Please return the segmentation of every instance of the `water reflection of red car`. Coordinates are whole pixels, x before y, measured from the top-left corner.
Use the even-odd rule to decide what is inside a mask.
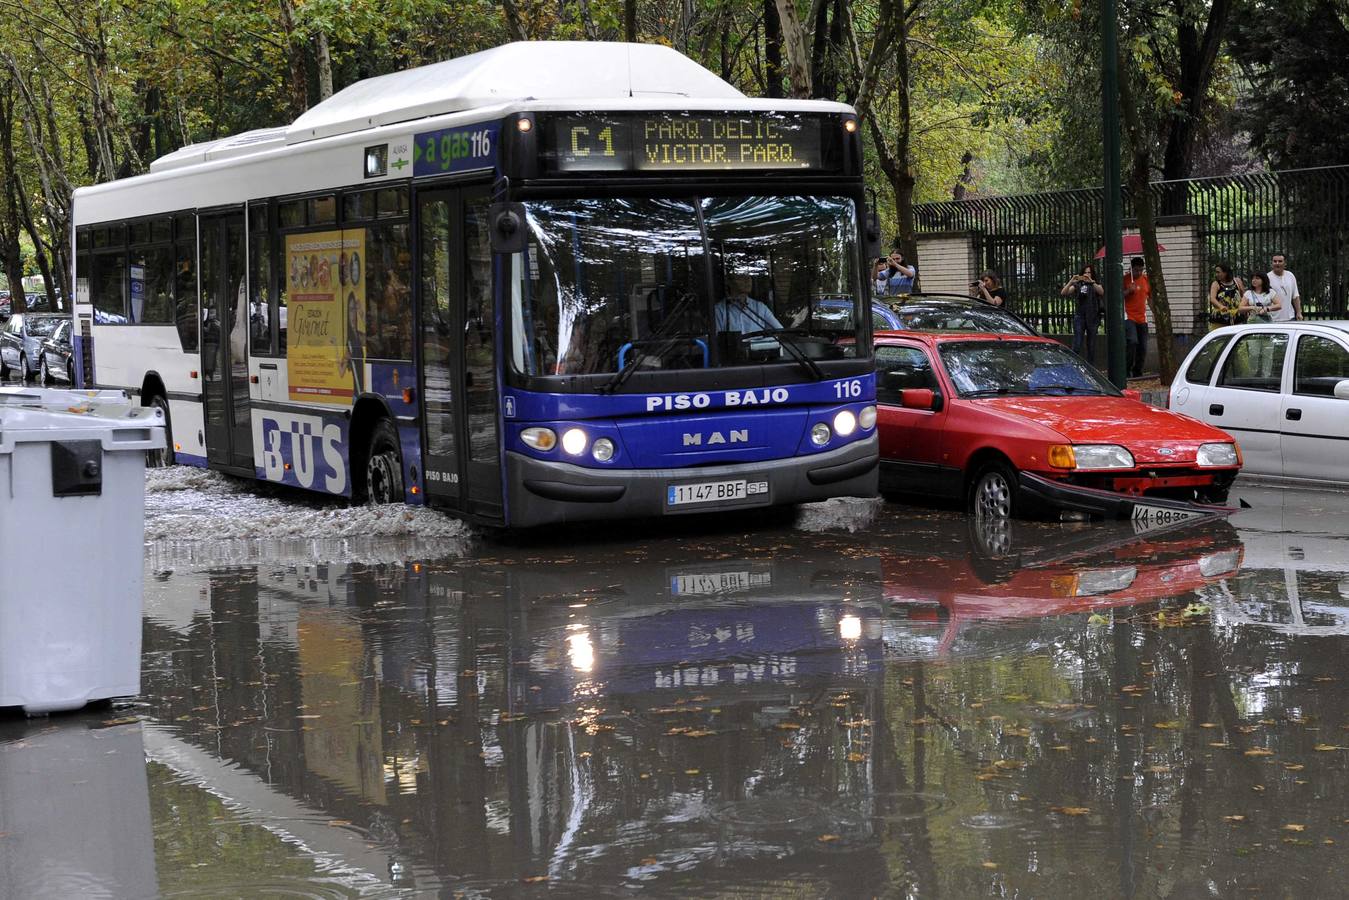
[[[1000,516],[1066,510],[1109,517],[1171,517],[1197,514],[1190,503],[1223,503],[1241,464],[1236,442],[1224,432],[1193,419],[1147,405],[1121,392],[1055,340],[1027,335],[878,333],[875,340],[882,490],[959,499],[978,512]]]
[[[1090,612],[1180,598],[1237,573],[1243,561],[1243,545],[1235,529],[1223,519],[1213,519],[1152,538],[1126,535],[1112,541],[1096,529],[1024,552],[1016,552],[1011,523],[1006,520],[970,521],[972,552],[943,565],[917,565],[902,556],[883,557],[884,596],[889,605],[891,619],[940,628],[938,652],[948,651],[965,625]]]

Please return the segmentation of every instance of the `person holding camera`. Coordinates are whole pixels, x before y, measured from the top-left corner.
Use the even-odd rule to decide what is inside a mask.
[[[906,295],[912,293],[917,273],[916,266],[906,264],[902,248],[897,240],[892,247],[892,251],[887,259],[887,295],[891,296]]]
[[[993,270],[986,270],[978,280],[970,283],[970,294],[972,298],[996,307],[1005,308],[1009,307],[1009,299],[1006,291],[1001,287],[999,276]]]
[[[1072,350],[1094,366],[1095,339],[1101,316],[1101,299],[1104,294],[1104,287],[1098,280],[1094,264],[1088,263],[1061,288],[1061,296],[1072,298],[1074,302]]]

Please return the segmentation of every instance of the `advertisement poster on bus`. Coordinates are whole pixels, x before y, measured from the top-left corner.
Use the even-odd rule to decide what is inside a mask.
[[[290,400],[346,406],[363,388],[365,353],[365,233],[364,229],[288,235],[285,240],[285,271],[287,280],[288,318],[287,366]]]

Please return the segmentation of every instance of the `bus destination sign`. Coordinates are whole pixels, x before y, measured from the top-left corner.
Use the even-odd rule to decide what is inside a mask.
[[[667,172],[723,170],[817,170],[823,167],[821,118],[777,115],[598,115],[561,116],[552,121],[549,152],[553,169],[558,172]]]

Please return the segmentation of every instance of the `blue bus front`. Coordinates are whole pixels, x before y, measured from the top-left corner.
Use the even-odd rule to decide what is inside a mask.
[[[835,184],[716,184],[704,180],[680,191],[667,182],[644,190],[608,188],[560,198],[521,193],[527,245],[499,271],[506,332],[502,413],[508,519],[512,525],[728,510],[851,496],[875,496],[877,450],[873,376],[859,245],[860,199]]]

